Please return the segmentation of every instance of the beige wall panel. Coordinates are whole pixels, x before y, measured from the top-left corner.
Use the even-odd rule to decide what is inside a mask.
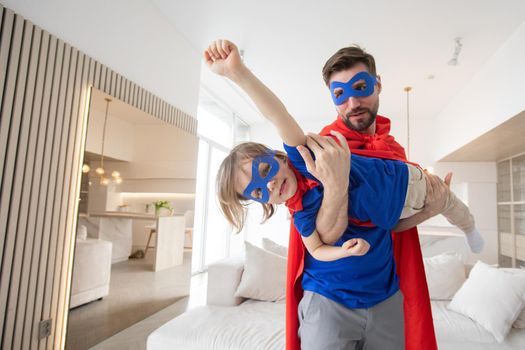
[[[28,64],[28,72],[23,104],[22,125],[22,132],[20,138],[20,148],[18,153],[25,153],[26,157],[23,161],[24,172],[21,176],[22,192],[20,207],[17,215],[21,218],[28,218],[30,211],[30,204],[32,200],[31,186],[34,175],[34,170],[36,143],[36,132],[38,125],[38,119],[33,115],[35,101],[39,96],[35,95],[40,49],[41,37],[42,33],[40,29],[36,28],[30,23],[26,21],[26,36],[30,31],[32,35],[30,51],[30,58]],[[14,328],[13,345],[13,349],[22,349],[22,339],[24,327],[24,322],[30,276],[30,268],[34,236],[34,232],[28,232],[28,220],[19,220],[17,231],[17,240],[23,239],[15,254],[19,261],[19,268],[18,272],[13,272],[13,275],[19,275],[19,292],[17,298],[16,315]],[[22,151],[25,146],[26,150]]]
[[[13,164],[6,162],[7,167],[14,166],[14,176],[10,196],[8,225],[6,232],[7,237],[14,237],[9,241],[14,243],[13,250],[8,251],[13,254],[10,260],[4,259],[6,267],[10,265],[9,269],[2,269],[2,281],[10,280],[10,287],[4,324],[4,328],[7,330],[2,343],[2,348],[11,348],[13,344],[14,327],[20,286],[20,278],[25,235],[17,235],[20,222],[20,209],[22,205],[22,196],[29,128],[29,118],[23,118],[24,104],[24,97],[26,90],[25,82],[28,78],[28,65],[31,52],[32,26],[17,18],[16,25],[21,24],[22,28],[22,44],[19,59],[19,67],[16,78],[16,85],[11,118],[16,121],[11,127],[11,132],[9,138],[8,155],[15,154]]]
[[[15,92],[18,73],[18,66],[10,65],[7,69],[7,82],[4,93],[3,106],[1,113],[2,125],[2,129],[7,127],[7,132],[0,142],[2,142],[2,148],[1,153],[5,153],[5,159],[2,165],[5,170],[2,177],[0,204],[0,226],[4,232],[5,240],[3,243],[2,267],[0,281],[0,286],[10,285],[12,262],[16,237],[12,233],[12,228],[13,223],[9,221],[9,216],[11,209],[11,194],[13,181],[15,174],[14,170],[15,166],[17,141],[20,124],[20,115],[13,114],[16,96]],[[21,42],[23,27],[23,21],[16,16],[14,26],[14,36],[13,43],[11,47],[10,60],[14,60],[18,61],[21,48]],[[6,314],[7,301],[9,289],[2,288],[0,291],[0,315],[7,315]],[[1,344],[5,341],[8,342],[11,336],[7,330]],[[0,329],[5,329],[5,316],[1,320]]]
[[[33,169],[34,175],[30,186],[31,192],[31,198],[28,216],[27,217],[27,226],[26,235],[33,237],[33,244],[27,246],[30,251],[30,258],[27,264],[28,272],[30,277],[27,296],[25,303],[25,309],[22,340],[23,338],[22,349],[28,349],[31,342],[31,331],[34,320],[34,304],[36,292],[36,286],[38,267],[38,263],[41,241],[41,235],[37,234],[36,219],[39,208],[38,203],[41,196],[40,190],[40,175],[42,167],[43,151],[43,146],[45,131],[43,126],[42,105],[44,82],[46,71],[47,57],[49,46],[49,34],[38,29],[41,34],[41,38],[38,63],[38,72],[35,87],[35,91],[32,112],[32,123],[30,139],[30,149],[33,149],[34,157]]]

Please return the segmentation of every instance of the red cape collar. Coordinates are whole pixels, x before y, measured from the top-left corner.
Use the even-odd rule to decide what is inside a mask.
[[[285,202],[286,207],[288,207],[292,215],[294,212],[301,211],[303,208],[302,203],[302,199],[305,192],[306,192],[310,189],[315,187],[319,185],[319,183],[313,180],[308,179],[299,173],[292,164],[288,162],[289,165],[296,177],[297,181],[297,190],[295,194]]]

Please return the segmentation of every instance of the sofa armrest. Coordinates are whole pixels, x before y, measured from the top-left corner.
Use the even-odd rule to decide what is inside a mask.
[[[244,268],[244,260],[240,258],[227,258],[225,259],[213,264],[208,267],[207,303],[209,305],[224,306],[233,306],[238,305],[244,301],[244,298],[234,296],[241,279]]]

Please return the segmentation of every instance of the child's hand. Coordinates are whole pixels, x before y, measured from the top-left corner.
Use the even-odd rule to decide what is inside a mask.
[[[370,245],[368,242],[363,239],[359,238],[355,238],[345,241],[341,247],[343,252],[343,256],[345,257],[352,256],[360,256],[364,255],[369,251]]]
[[[216,40],[210,44],[208,48],[203,52],[204,59],[211,71],[217,74],[233,79],[235,75],[240,69],[244,67],[237,46],[233,43],[227,40]]]

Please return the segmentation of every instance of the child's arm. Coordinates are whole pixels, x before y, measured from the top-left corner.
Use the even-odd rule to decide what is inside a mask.
[[[232,42],[225,40],[216,40],[204,52],[204,57],[205,61],[211,70],[215,73],[226,77],[237,84],[240,88],[244,90],[256,105],[264,117],[270,121],[276,128],[281,138],[285,144],[293,147],[305,144],[306,138],[303,131],[294,118],[289,114],[284,105],[271,90],[270,90],[242,63],[237,47]]]
[[[332,261],[351,256],[361,256],[366,254],[370,247],[368,242],[360,238],[353,238],[344,242],[342,246],[333,246],[324,244],[320,239],[320,238],[316,230],[310,236],[302,238],[304,244],[309,253],[316,259],[322,261]]]

